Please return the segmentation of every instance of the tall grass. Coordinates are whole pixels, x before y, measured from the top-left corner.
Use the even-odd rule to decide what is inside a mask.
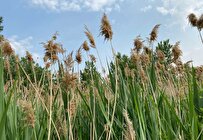
[[[78,67],[80,66],[82,56],[76,56],[76,61],[74,61],[72,52],[67,56],[59,43],[55,43],[58,36],[54,35],[51,40],[44,44],[45,52],[45,62],[46,66],[39,74],[36,70],[36,65],[30,55],[27,63],[31,68],[31,73],[27,72],[25,67],[19,61],[15,61],[16,67],[18,66],[18,76],[3,81],[3,72],[10,74],[3,67],[7,57],[11,58],[2,53],[3,46],[1,47],[0,58],[0,139],[25,140],[35,139],[40,140],[48,139],[93,140],[109,139],[118,140],[122,139],[131,140],[139,139],[143,140],[174,139],[185,140],[199,140],[203,139],[203,131],[202,90],[202,74],[201,67],[193,67],[183,63],[180,59],[181,52],[178,47],[178,43],[173,47],[172,51],[174,66],[170,63],[165,61],[165,56],[161,50],[155,50],[155,41],[157,37],[159,25],[156,25],[151,33],[150,45],[146,48],[141,39],[135,40],[134,44],[135,46],[130,57],[118,55],[113,51],[114,61],[108,65],[108,76],[101,76],[96,67],[96,62],[87,57],[88,61],[85,69],[77,72],[74,67],[74,62],[79,62]],[[113,50],[112,41],[113,33],[109,22],[106,15],[104,15],[101,28],[101,33],[110,44]],[[61,61],[59,54],[63,56]],[[81,55],[80,52],[75,55]],[[154,48],[151,51],[150,47]],[[85,45],[88,45],[86,41]]]

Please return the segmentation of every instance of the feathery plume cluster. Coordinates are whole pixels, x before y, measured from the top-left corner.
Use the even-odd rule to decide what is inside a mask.
[[[85,34],[87,37],[90,43],[90,45],[92,48],[96,48],[96,44],[94,38],[92,34],[87,27],[86,25],[85,27]]]
[[[197,25],[197,23],[198,19],[194,13],[192,13],[188,15],[188,19],[190,24],[194,27],[198,26]]]
[[[30,62],[34,61],[33,60],[33,58],[31,54],[27,51],[26,52],[26,59]]]
[[[87,41],[84,41],[82,45],[82,47],[85,51],[89,51],[90,49],[88,45]]]
[[[182,50],[181,52],[179,45],[180,45],[180,42],[176,42],[176,43],[172,49],[173,59],[173,60],[175,63],[177,59],[178,60],[182,54]]]
[[[190,13],[188,16],[188,20],[191,25],[191,26],[196,27],[200,30],[203,29],[203,14],[198,18],[194,13]]]
[[[77,75],[73,73],[71,74],[68,72],[66,72],[63,79],[64,87],[68,88],[66,89],[73,88],[76,86],[77,79]]]
[[[164,61],[165,57],[165,55],[162,51],[158,49],[156,53],[157,53],[157,57],[159,61]]]
[[[203,80],[203,66],[199,66],[198,68],[197,66],[195,73],[196,71],[196,76],[198,80]]]
[[[155,25],[150,34],[150,39],[149,37],[150,42],[152,42],[156,40],[158,36],[158,30],[160,26],[160,24],[156,24],[158,25]]]
[[[203,13],[199,18],[197,22],[197,25],[198,29],[201,29],[199,30],[203,29]]]
[[[73,50],[66,58],[64,61],[65,64],[67,69],[68,69],[68,71],[72,68],[74,64],[73,55]]]
[[[3,44],[3,50],[2,48],[3,52],[3,55],[7,56],[11,56],[14,52],[9,42],[5,41]]]
[[[131,53],[131,61],[135,64],[137,64],[138,63],[140,59],[140,55],[137,53],[133,51]]]
[[[142,48],[143,46],[143,42],[141,38],[139,37],[141,36],[137,36],[135,40],[134,38],[134,51],[135,49],[138,53]]]
[[[113,33],[111,25],[106,14],[104,12],[104,14],[101,21],[100,32],[101,35],[105,37],[103,38],[106,40],[112,40]]]
[[[150,62],[150,58],[148,54],[141,54],[140,56],[141,62],[143,66],[147,66]]]
[[[29,102],[25,100],[19,100],[19,105],[20,105],[22,109],[25,114],[25,120],[27,123],[29,127],[30,125],[33,129],[35,125],[35,121],[34,108],[33,110],[31,102]]]
[[[45,51],[44,62],[47,62],[48,60],[52,62],[54,62],[58,60],[59,59],[58,56],[59,53],[63,54],[65,51],[62,47],[62,45],[58,43],[55,43],[55,42],[57,38],[57,34],[56,34],[52,37],[51,41],[50,39],[47,43],[45,43],[43,47],[45,48]]]
[[[132,122],[129,117],[128,112],[127,114],[127,110],[124,110],[123,113],[123,115],[125,119],[126,123],[126,127],[127,127],[125,131],[125,140],[135,140],[136,138],[135,130],[134,130]]]
[[[81,48],[79,48],[76,54],[76,61],[79,65],[82,61]]]
[[[75,99],[72,99],[69,103],[69,108],[67,109],[67,113],[68,112],[71,119],[73,119],[77,110],[77,99],[73,98]]]
[[[149,47],[144,47],[144,53],[150,55],[151,55],[152,51]]]

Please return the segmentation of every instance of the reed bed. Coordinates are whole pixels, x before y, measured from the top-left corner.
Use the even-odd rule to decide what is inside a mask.
[[[2,36],[0,42],[0,129],[0,140],[42,140],[46,139],[51,140],[104,140],[160,140],[203,140],[203,66],[193,67],[191,62],[184,63],[181,59],[182,53],[179,42],[171,46],[168,41],[164,41],[157,44],[158,30],[161,26],[158,24],[154,26],[147,40],[143,40],[141,36],[137,36],[132,44],[134,44],[130,56],[122,55],[116,52],[112,42],[113,38],[113,31],[109,19],[105,13],[101,21],[100,34],[112,49],[113,60],[102,74],[99,71],[96,64],[98,59],[102,68],[103,68],[102,62],[98,50],[97,57],[90,53],[92,49],[97,49],[96,40],[86,25],[84,34],[88,41],[84,41],[76,53],[72,52],[68,54],[57,40],[57,33],[53,35],[51,39],[43,44],[45,53],[44,58],[45,67],[42,67],[35,63],[31,53],[27,52],[25,58],[19,58],[13,50],[9,42]],[[189,20],[192,26],[198,27],[198,30],[201,34],[202,23],[193,15],[189,15]],[[86,64],[84,69],[80,69],[81,62]],[[88,60],[84,63],[84,57]]]

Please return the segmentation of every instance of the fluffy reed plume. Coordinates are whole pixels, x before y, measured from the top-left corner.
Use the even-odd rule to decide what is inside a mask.
[[[147,81],[147,76],[144,70],[143,69],[142,67],[140,70],[140,75],[141,79],[143,82],[143,83]]]
[[[188,15],[188,20],[190,24],[194,27],[198,26],[197,25],[197,23],[198,19],[194,13],[192,13]]]
[[[96,57],[94,55],[90,54],[89,56],[91,60],[91,61],[96,63]]]
[[[19,100],[19,102],[18,102],[20,106],[25,114],[25,120],[29,127],[30,125],[33,129],[35,125],[35,121],[34,108],[33,110],[31,102],[29,102],[25,100]]]
[[[173,62],[174,62],[179,59],[179,58],[182,54],[182,50],[181,52],[179,45],[180,45],[180,42],[176,42],[176,43],[172,49],[173,58]]]
[[[106,40],[112,40],[113,34],[112,28],[110,23],[106,14],[104,13],[101,21],[100,30],[100,34],[105,37],[103,38]]]
[[[133,71],[129,68],[128,64],[124,69],[125,74],[127,77],[131,77],[131,71]]]
[[[144,49],[144,53],[148,55],[151,55],[152,51],[150,48],[146,47],[142,48]]]
[[[45,66],[46,69],[50,68],[51,64],[51,62],[47,62],[46,61]]]
[[[164,65],[159,62],[157,62],[156,65],[156,69],[159,70],[163,70],[164,69]]]
[[[159,61],[164,61],[165,57],[165,55],[162,51],[158,49],[156,53],[157,53],[157,57]]]
[[[132,122],[129,117],[129,116],[126,110],[124,110],[123,113],[123,115],[125,119],[127,128],[126,127],[125,134],[125,140],[135,140],[136,138],[135,130],[134,130]]]
[[[3,55],[6,56],[11,56],[14,52],[9,42],[8,43],[7,41],[3,43]]]
[[[77,99],[71,99],[73,100],[69,101],[69,108],[67,109],[67,113],[68,112],[71,119],[73,119],[77,110]]]
[[[198,80],[203,80],[203,66],[198,66],[200,67],[197,67],[195,72],[196,72],[197,81]]]
[[[158,25],[155,25],[150,34],[150,39],[149,37],[150,42],[152,42],[156,40],[158,36],[158,30],[160,26],[160,24],[156,24]]]
[[[96,48],[96,44],[94,38],[92,34],[87,27],[86,25],[85,28],[85,33],[90,43],[90,45],[92,48]]]
[[[33,60],[33,58],[31,54],[27,51],[26,52],[26,59],[30,62],[34,61]]]
[[[67,123],[66,120],[61,120],[63,119],[59,118],[57,119],[55,125],[56,123],[56,127],[58,131],[61,136],[66,136],[68,131],[67,129],[67,125],[66,127]],[[58,116],[59,116],[59,115],[58,114]]]
[[[150,62],[150,59],[149,55],[145,54],[141,54],[140,57],[141,62],[143,66],[147,66]]]
[[[203,29],[203,13],[198,20],[197,22],[197,26],[199,30]]]
[[[67,69],[69,70],[73,67],[74,63],[73,56],[73,50],[66,58],[64,61],[65,64]]]
[[[138,63],[140,59],[140,55],[133,51],[131,53],[131,61],[135,64],[137,64]]]
[[[88,45],[87,41],[84,41],[81,47],[86,51],[89,51],[90,49]]]
[[[9,60],[7,58],[4,62],[4,67],[6,72],[9,72],[10,64]]]
[[[81,48],[79,48],[76,54],[76,61],[79,65],[82,61]]]
[[[19,71],[19,65],[18,65],[20,61],[19,58],[19,56],[17,55],[13,56],[15,57],[15,65],[16,71]]]
[[[64,87],[68,88],[66,89],[73,88],[76,86],[77,79],[77,75],[73,73],[71,74],[68,72],[66,72],[64,76],[63,81]]]
[[[134,40],[134,50],[137,50],[135,51],[140,52],[140,50],[141,50],[143,46],[143,42],[140,36],[137,36]]]
[[[53,38],[50,40],[46,43],[45,43],[43,47],[45,48],[45,51],[44,62],[47,62],[48,60],[52,62],[56,62],[54,61],[58,60],[58,55],[59,53],[63,54],[65,51],[62,47],[62,45],[58,43],[55,43],[55,41],[57,38],[57,34],[55,34],[51,37]]]

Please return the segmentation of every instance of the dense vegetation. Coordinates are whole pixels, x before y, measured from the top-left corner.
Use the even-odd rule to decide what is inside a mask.
[[[89,140],[111,139],[115,140],[118,139],[133,140],[137,139],[146,140],[171,140],[175,139],[182,140],[203,140],[203,67],[193,67],[190,61],[185,63],[181,61],[182,52],[179,47],[180,43],[172,45],[168,39],[157,43],[158,31],[160,25],[156,25],[152,30],[148,39],[144,41],[139,35],[134,39],[134,48],[132,48],[130,56],[124,55],[115,51],[116,46],[112,46],[113,32],[107,16],[104,14],[101,22],[100,33],[111,48],[114,60],[108,65],[108,69],[103,67],[99,55],[94,37],[88,28],[85,26],[85,34],[88,40],[84,42],[75,54],[72,52],[68,54],[57,41],[57,34],[54,34],[51,39],[43,44],[45,52],[44,59],[45,67],[42,67],[35,63],[31,55],[28,51],[25,57],[20,58],[16,55],[7,39],[1,36],[0,41],[0,128],[0,139],[22,140],[39,139],[37,140],[52,139]],[[194,14],[189,16],[189,20],[193,27],[197,27],[200,34],[203,27],[200,23],[201,17],[198,19]],[[80,70],[79,69],[85,55],[87,60],[85,63],[85,68]],[[97,53],[97,58],[91,54],[91,49],[96,49]],[[102,68],[101,72],[98,71],[97,59]],[[2,18],[0,18],[0,23],[2,23]],[[1,25],[0,30],[4,30]]]

